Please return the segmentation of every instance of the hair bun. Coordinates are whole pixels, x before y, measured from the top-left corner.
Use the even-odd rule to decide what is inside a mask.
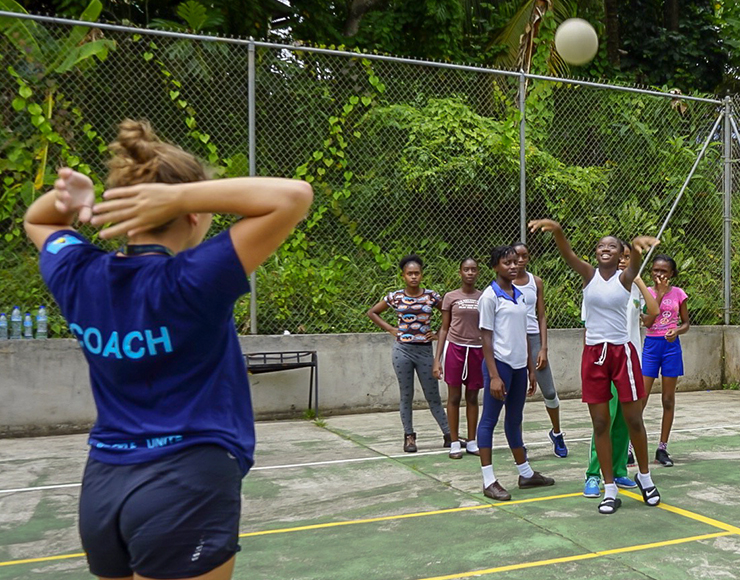
[[[118,146],[120,152],[127,154],[138,163],[146,163],[156,156],[156,148],[154,145],[161,141],[154,132],[148,121],[144,120],[138,121],[127,119],[120,123],[118,137],[114,145]]]

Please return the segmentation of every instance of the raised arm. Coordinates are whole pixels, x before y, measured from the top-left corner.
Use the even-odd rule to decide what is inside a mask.
[[[237,254],[246,272],[252,272],[279,247],[298,222],[304,218],[313,198],[313,190],[309,184],[300,180],[264,177],[244,177],[178,184],[146,183],[109,190],[104,194],[105,202],[94,205],[92,223],[96,225],[111,224],[99,234],[106,239],[126,234],[132,236],[154,228],[182,215],[204,213],[236,214],[244,218],[230,228],[230,234]]]
[[[661,244],[657,238],[649,236],[637,236],[632,242],[632,251],[630,255],[630,262],[628,266],[620,275],[620,280],[625,288],[630,292],[633,283],[637,277],[642,263],[642,255],[644,251],[648,250],[652,247]]]
[[[28,236],[38,249],[42,248],[48,237],[54,232],[65,229],[71,229],[76,215],[81,222],[90,221],[94,195],[93,184],[89,177],[68,168],[61,168],[54,189],[35,200],[28,209],[24,217],[24,228]]]
[[[646,312],[641,314],[641,319],[644,326],[651,327],[655,320],[660,314],[660,307],[658,302],[654,296],[649,291],[641,277],[637,276],[634,281],[641,293],[645,302]]]
[[[595,269],[592,265],[579,258],[572,249],[570,244],[563,232],[561,225],[557,221],[546,219],[530,221],[528,224],[531,232],[539,230],[552,232],[558,249],[567,264],[583,278],[585,285],[593,278]]]

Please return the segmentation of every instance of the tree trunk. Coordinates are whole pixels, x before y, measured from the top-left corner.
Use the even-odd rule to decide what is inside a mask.
[[[618,0],[604,0],[604,7],[606,24],[607,46],[607,57],[610,64],[619,69],[620,63],[620,38],[619,23]]]
[[[680,13],[679,0],[665,0],[664,7],[664,25],[669,31],[678,32],[679,28],[679,15]]]
[[[348,3],[348,12],[344,27],[344,36],[349,37],[355,36],[359,30],[360,23],[364,15],[369,11],[378,9],[385,0],[351,0]]]

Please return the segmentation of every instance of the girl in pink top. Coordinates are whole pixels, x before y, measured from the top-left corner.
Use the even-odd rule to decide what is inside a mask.
[[[643,352],[643,369],[644,385],[647,396],[644,400],[646,404],[655,380],[661,373],[663,386],[661,390],[663,410],[660,441],[655,457],[655,461],[669,468],[674,463],[667,451],[667,444],[674,417],[675,396],[677,377],[684,375],[682,351],[679,335],[686,333],[690,326],[687,305],[687,294],[681,289],[670,284],[671,279],[676,276],[677,270],[675,260],[664,254],[659,254],[654,258],[651,272],[655,286],[648,289],[660,304],[660,313],[653,324],[647,329]]]

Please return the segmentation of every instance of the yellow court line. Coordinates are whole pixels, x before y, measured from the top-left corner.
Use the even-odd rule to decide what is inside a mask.
[[[7,566],[53,561],[66,559],[79,558],[84,557],[86,553],[77,553],[71,554],[52,556],[35,558],[30,559],[16,560],[0,562],[0,567]]]
[[[475,577],[503,572],[519,570],[544,566],[561,563],[565,563],[597,558],[610,555],[632,552],[703,540],[732,535],[732,532],[725,531],[702,535],[628,547],[589,553],[571,556],[518,564],[503,566],[448,575],[425,578],[420,580],[452,580]]]
[[[575,493],[557,495],[519,500],[485,504],[431,511],[363,519],[310,525],[288,528],[281,528],[240,534],[240,538],[320,529],[377,522],[405,519],[485,509],[550,500],[567,498],[581,496],[581,492]]]
[[[657,506],[662,509],[682,516],[690,519],[704,523],[713,527],[727,531],[731,533],[740,535],[740,528],[687,510],[662,503]],[[642,496],[635,493],[624,490],[621,490],[620,493],[628,496],[639,501],[643,501]]]

